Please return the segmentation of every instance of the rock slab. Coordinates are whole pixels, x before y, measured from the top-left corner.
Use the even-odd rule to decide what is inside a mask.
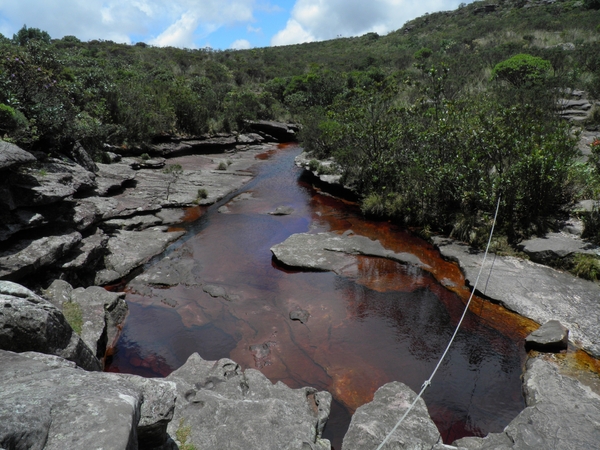
[[[595,357],[600,357],[600,310],[597,305],[600,294],[600,286],[592,282],[577,278],[569,274],[533,262],[512,257],[489,255],[482,272],[486,282],[487,289],[483,294],[502,303],[505,307],[539,323],[544,323],[550,320],[558,320],[570,330],[571,337],[575,343]],[[439,248],[442,255],[448,259],[458,261],[468,283],[473,286],[483,260],[483,252],[477,252],[466,245],[447,238],[434,237],[434,242]],[[492,265],[493,269],[487,281]]]
[[[341,235],[331,232],[317,234],[303,233],[292,235],[282,243],[272,246],[271,250],[276,260],[288,267],[319,271],[331,271],[338,272],[354,261],[347,255],[360,255],[387,258],[401,263],[414,265],[424,268],[428,267],[417,257],[409,253],[396,253],[383,247],[380,242],[366,237],[347,233]]]
[[[319,392],[313,388],[291,389],[279,381],[275,386],[259,371],[250,368],[244,371],[233,360],[205,361],[195,352],[183,366],[168,376],[167,380],[177,383],[178,399],[174,417],[168,428],[170,434],[174,436],[178,427],[190,427],[189,443],[200,449],[254,449],[273,450],[330,449],[329,441],[321,439],[320,435],[329,414],[331,395],[326,392]]]

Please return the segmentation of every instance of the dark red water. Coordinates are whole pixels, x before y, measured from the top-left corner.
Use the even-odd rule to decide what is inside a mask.
[[[188,213],[194,221],[185,225],[188,235],[168,251],[169,258],[193,258],[197,263],[196,282],[224,287],[230,299],[213,298],[199,286],[178,286],[167,289],[154,289],[142,295],[129,291],[127,296],[130,312],[113,354],[108,360],[108,371],[134,373],[146,376],[165,376],[182,365],[193,351],[209,361],[228,356],[244,367],[259,368],[272,382],[281,381],[294,388],[308,385],[331,392],[335,400],[325,435],[338,450],[354,409],[371,400],[376,389],[388,381],[398,380],[418,391],[431,372],[444,349],[461,314],[467,291],[457,266],[444,261],[430,245],[391,224],[364,220],[354,205],[318,192],[292,163],[300,148],[287,147],[263,156],[270,160],[257,165],[257,177],[240,192],[249,192],[252,197],[227,203],[229,213],[217,213],[220,203],[205,210],[195,209]],[[524,407],[520,378],[524,359],[523,338],[529,328],[495,306],[477,299],[447,357],[424,398],[446,443],[467,435],[479,435],[501,431]],[[273,260],[269,248],[297,232],[344,231],[348,229],[378,239],[389,249],[412,252],[433,268],[430,272],[378,258],[360,257],[342,274],[282,270]],[[289,311],[300,308],[310,312],[307,324],[289,320]],[[295,212],[287,217],[265,214],[279,206],[292,206]],[[440,284],[437,279],[452,287],[452,291]]]

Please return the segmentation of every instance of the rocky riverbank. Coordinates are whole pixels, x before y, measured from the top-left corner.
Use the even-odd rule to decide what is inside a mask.
[[[259,157],[279,142],[294,139],[298,127],[270,122],[253,123],[256,132],[242,135],[187,139],[166,139],[143,150],[109,148],[110,163],[93,162],[78,145],[69,159],[28,152],[0,140],[0,215],[0,374],[0,449],[104,448],[114,449],[243,448],[251,441],[253,448],[331,448],[320,436],[329,414],[331,395],[311,388],[291,389],[280,383],[273,385],[257,370],[242,371],[232,360],[204,361],[196,353],[166,380],[100,372],[106,353],[117,338],[128,309],[123,294],[110,292],[101,287],[122,280],[184,234],[169,228],[186,219],[184,207],[199,207],[214,203],[248,182],[254,174],[249,169],[264,158]]]

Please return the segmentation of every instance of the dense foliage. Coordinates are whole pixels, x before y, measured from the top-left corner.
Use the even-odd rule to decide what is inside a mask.
[[[318,157],[334,156],[345,178],[361,193],[365,213],[391,217],[406,224],[445,230],[465,239],[477,242],[488,226],[497,198],[501,196],[502,228],[511,240],[552,226],[564,207],[581,196],[597,195],[599,165],[574,163],[575,144],[567,125],[556,117],[556,100],[564,88],[580,88],[600,99],[600,12],[595,1],[560,0],[547,4],[517,0],[498,3],[476,2],[453,11],[426,15],[383,37],[373,32],[359,37],[289,46],[233,51],[191,50],[119,44],[109,41],[82,42],[72,35],[53,41],[45,31],[24,26],[11,40],[0,35],[0,135],[26,148],[62,153],[78,142],[97,158],[102,158],[103,144],[143,147],[156,137],[167,134],[196,135],[226,131],[243,131],[247,120],[262,119],[292,120],[303,123],[303,145]],[[600,124],[600,110],[591,116]]]

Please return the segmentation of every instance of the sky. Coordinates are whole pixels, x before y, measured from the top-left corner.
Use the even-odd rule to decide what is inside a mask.
[[[10,38],[24,25],[48,32],[53,39],[73,35],[83,41],[99,39],[131,44],[142,42],[157,46],[169,46],[185,48],[242,49],[293,44],[362,35],[371,31],[382,35],[402,27],[405,22],[426,13],[456,9],[463,0],[0,0],[0,34]]]

